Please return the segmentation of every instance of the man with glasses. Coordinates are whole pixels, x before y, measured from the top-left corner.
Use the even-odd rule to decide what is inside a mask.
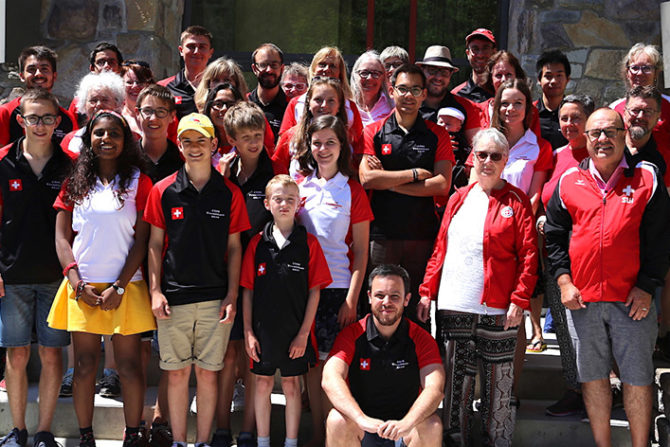
[[[62,347],[69,345],[68,332],[49,328],[46,319],[63,274],[55,249],[55,229],[56,213],[53,206],[62,184],[72,167],[72,161],[52,137],[61,120],[58,102],[52,94],[44,89],[30,89],[23,95],[17,118],[19,125],[25,129],[25,135],[0,150],[0,265],[0,346],[7,349],[6,381],[10,412],[14,427],[0,442],[5,447],[26,447],[28,434],[25,420],[27,396],[27,365],[30,357],[33,326],[36,332],[41,363],[39,386],[39,420],[33,443],[37,447],[56,447],[51,424],[57,402],[62,372]]]
[[[57,78],[57,54],[49,48],[42,46],[33,46],[23,49],[19,57],[19,76],[25,84],[26,89],[37,88],[42,88],[50,92]],[[4,146],[24,135],[24,128],[17,122],[17,117],[20,113],[19,107],[21,100],[20,96],[0,107],[0,145]],[[59,105],[58,115],[61,119],[54,130],[53,137],[58,144],[69,132],[78,128],[75,116]]]
[[[466,44],[466,55],[472,70],[471,76],[464,82],[453,89],[451,93],[465,98],[477,103],[481,103],[493,97],[495,93],[489,90],[485,87],[488,76],[486,67],[489,59],[496,51],[496,41],[494,35],[490,30],[483,28],[478,28],[468,35],[465,40]]]
[[[283,59],[283,53],[279,47],[271,43],[264,43],[255,50],[252,54],[252,70],[257,79],[258,83],[257,87],[248,94],[248,99],[252,102],[256,103],[263,111],[268,122],[273,132],[276,144],[284,113],[288,103],[286,96],[280,86],[280,82],[284,68]]]
[[[624,387],[623,395],[633,446],[648,446],[652,411],[654,370],[652,359],[657,332],[656,312],[652,298],[655,289],[662,285],[667,270],[670,251],[670,200],[666,189],[662,187],[655,167],[645,161],[631,167],[624,156],[626,133],[621,116],[614,110],[603,108],[595,111],[587,120],[586,127],[588,157],[579,166],[563,174],[548,204],[545,231],[551,271],[560,288],[562,302],[566,306],[570,333],[575,345],[579,380],[596,445],[611,445],[610,418],[612,397],[609,376],[614,360],[618,366]]]
[[[359,173],[362,185],[372,192],[371,205],[375,218],[370,227],[370,266],[389,263],[402,265],[409,273],[412,285],[411,299],[407,309],[407,316],[417,323],[418,286],[421,282],[439,225],[438,217],[435,212],[434,196],[447,196],[451,182],[451,170],[454,160],[449,134],[440,126],[421,117],[418,110],[426,96],[426,77],[419,66],[406,64],[396,69],[391,79],[390,94],[395,103],[395,109],[388,117],[367,126],[364,131],[364,151]]]
[[[473,136],[480,129],[480,115],[478,107],[471,101],[465,98],[454,95],[449,91],[449,84],[453,73],[457,72],[458,68],[453,65],[451,58],[450,50],[444,46],[434,45],[427,48],[423,60],[417,63],[423,70],[426,77],[427,94],[420,110],[422,117],[433,122],[437,122],[437,115],[439,110],[446,107],[452,107],[461,111],[465,117],[464,125],[458,134],[464,136],[470,144]],[[453,138],[452,145],[456,142],[457,138]]]

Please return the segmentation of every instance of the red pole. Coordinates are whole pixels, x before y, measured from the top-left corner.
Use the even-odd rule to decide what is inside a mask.
[[[408,50],[410,62],[415,61],[416,43],[417,17],[417,0],[410,0],[409,30]]]
[[[366,43],[366,47],[368,50],[373,49],[374,45],[374,18],[375,0],[368,0],[367,5],[367,26]]]

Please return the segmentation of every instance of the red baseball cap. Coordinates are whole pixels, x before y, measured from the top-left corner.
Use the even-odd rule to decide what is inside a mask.
[[[489,30],[485,28],[478,28],[472,32],[467,36],[465,40],[467,45],[472,38],[479,36],[483,37],[488,40],[492,42],[495,46],[496,45],[496,41],[492,31]]]

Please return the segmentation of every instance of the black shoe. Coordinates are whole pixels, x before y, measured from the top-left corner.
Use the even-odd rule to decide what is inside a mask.
[[[33,438],[33,447],[63,447],[55,441],[54,436],[51,432],[46,431],[42,431],[36,433]]]
[[[624,404],[623,403],[623,395],[622,386],[623,385],[619,384],[617,385],[613,385],[611,386],[612,394],[612,409],[623,408]]]
[[[122,447],[143,447],[144,444],[139,432],[129,434],[125,432]]]
[[[237,439],[237,447],[257,447],[257,441],[253,434],[246,432],[241,432]]]
[[[99,393],[101,397],[110,398],[115,398],[121,396],[121,387],[119,378],[118,373],[115,372],[105,376],[99,381],[100,389]]]
[[[573,390],[567,390],[561,399],[552,405],[546,408],[545,412],[548,415],[556,417],[562,417],[576,415],[581,415],[584,411],[584,402],[581,394]]]
[[[62,382],[59,393],[59,397],[72,397],[73,387],[73,369],[69,368],[63,377]]]
[[[210,445],[213,447],[228,447],[232,446],[232,440],[233,442],[232,436],[230,430],[222,429],[217,429],[213,435]]]
[[[80,438],[79,447],[96,447],[96,442],[92,431],[90,431],[84,434],[80,434]]]
[[[167,424],[153,423],[152,424],[149,434],[149,447],[171,447],[173,443],[173,439],[172,435]]]
[[[7,435],[0,439],[0,446],[5,447],[25,447],[27,443],[27,430],[25,429],[20,430],[15,426]]]

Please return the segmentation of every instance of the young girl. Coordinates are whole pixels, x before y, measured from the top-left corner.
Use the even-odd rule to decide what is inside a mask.
[[[311,122],[306,132],[305,145],[300,148],[297,157],[300,173],[305,176],[299,184],[302,205],[298,213],[298,222],[306,227],[307,231],[317,236],[325,255],[333,281],[327,288],[322,290],[315,321],[315,332],[317,341],[319,360],[325,361],[340,330],[355,321],[358,299],[367,266],[369,238],[369,224],[373,217],[367,197],[362,187],[355,179],[351,165],[351,156],[348,144],[346,126],[338,117],[325,115],[316,118]],[[314,431],[313,445],[322,444],[325,436],[324,429],[325,418],[331,406],[321,389],[322,364],[318,364],[307,373],[307,380]]]
[[[101,348],[101,334],[112,335],[116,362],[121,381],[126,427],[124,446],[134,446],[140,443],[138,432],[143,408],[145,383],[141,366],[140,333],[156,329],[147,288],[139,268],[146,254],[149,225],[141,219],[151,184],[150,178],[140,172],[145,162],[126,121],[119,113],[104,110],[97,113],[88,124],[82,139],[82,149],[72,174],[66,182],[54,205],[58,212],[56,220],[56,243],[57,253],[66,276],[54,300],[48,319],[49,326],[71,332],[75,358],[73,399],[80,430],[80,447],[95,447],[92,425],[96,374]]]

